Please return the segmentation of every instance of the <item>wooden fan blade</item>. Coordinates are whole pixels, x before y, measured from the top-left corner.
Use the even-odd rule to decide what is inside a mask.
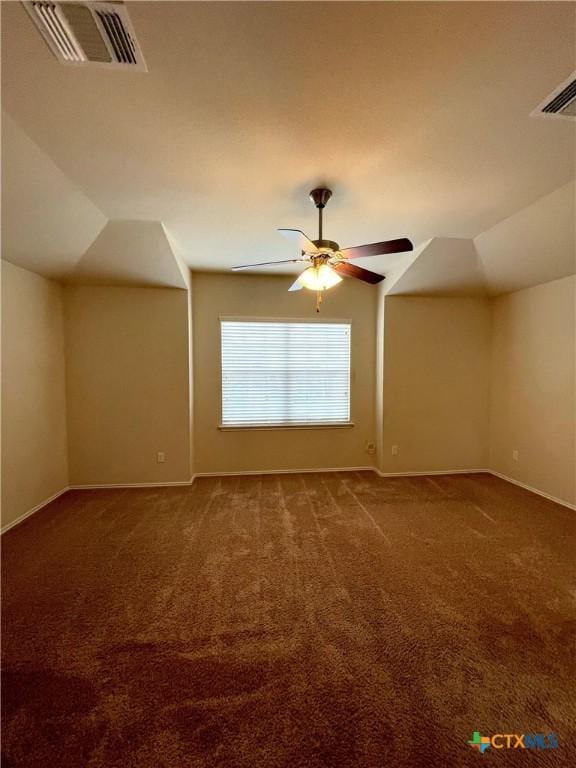
[[[343,249],[341,252],[344,257],[348,259],[353,259],[378,255],[383,255],[393,253],[407,252],[413,250],[413,246],[410,240],[406,238],[397,239]]]
[[[386,278],[386,277],[376,273],[365,269],[356,265],[351,264],[347,262],[341,262],[332,266],[332,267],[337,273],[362,280],[363,281],[372,284],[377,284]]]
[[[293,259],[270,262],[259,263],[244,265],[236,266],[229,268],[233,271],[238,271],[258,267],[274,265],[279,264],[287,264],[307,262],[308,259],[299,258],[297,259]]]
[[[279,232],[287,239],[297,244],[300,249],[303,253],[318,253],[318,248],[304,233],[299,230],[291,229],[278,229]]]

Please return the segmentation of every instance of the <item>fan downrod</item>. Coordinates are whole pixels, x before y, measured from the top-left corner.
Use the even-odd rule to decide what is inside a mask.
[[[317,188],[312,190],[309,195],[318,210],[318,231],[319,229],[318,241],[323,241],[323,210],[328,202],[332,195],[332,191],[326,188]]]

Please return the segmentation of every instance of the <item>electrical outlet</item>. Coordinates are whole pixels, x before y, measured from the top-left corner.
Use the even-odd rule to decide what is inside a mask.
[[[157,463],[165,463],[166,459],[165,453],[163,452],[158,452],[157,455]]]
[[[512,460],[516,462],[519,460],[519,454],[518,449],[513,449],[512,452]]]
[[[374,442],[370,441],[366,442],[365,449],[368,454],[374,454],[376,451],[376,446]]]
[[[391,453],[393,456],[397,456],[399,453],[399,446],[397,445],[392,445],[391,452]]]

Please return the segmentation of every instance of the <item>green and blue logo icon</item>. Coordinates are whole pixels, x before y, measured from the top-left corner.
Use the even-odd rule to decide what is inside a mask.
[[[482,753],[491,746],[490,737],[485,736],[481,736],[480,732],[476,731],[473,734],[473,739],[467,742],[475,749]]]

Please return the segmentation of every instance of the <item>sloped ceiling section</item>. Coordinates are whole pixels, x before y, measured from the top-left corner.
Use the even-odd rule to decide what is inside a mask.
[[[8,114],[2,112],[2,259],[47,277],[64,281],[116,285],[138,285],[187,288],[188,270],[174,253],[161,221],[110,221],[93,203],[20,128]]]
[[[434,238],[421,252],[419,256],[386,292],[391,295],[431,295],[458,296],[485,295],[487,291],[484,275],[472,240],[456,238]]]
[[[384,275],[386,278],[385,282],[381,283],[383,293],[386,294],[392,293],[392,289],[420,257],[433,240],[428,240],[416,246],[413,251],[406,253],[372,258],[363,260],[359,259],[357,263],[361,266]]]
[[[105,285],[134,285],[185,288],[187,284],[173,253],[161,222],[145,221],[109,221],[89,248],[75,266],[67,281]]]
[[[19,127],[8,114],[2,112],[2,257],[17,265],[51,278],[62,278],[69,273],[106,223],[106,217],[71,181],[54,163]]]
[[[570,182],[497,224],[476,237],[474,241],[490,293],[497,294],[516,290],[561,278],[576,273],[576,188],[574,182]]]
[[[519,290],[571,275],[576,273],[576,182],[570,182],[500,222],[474,239],[446,238],[434,238],[418,251],[412,261],[402,262],[400,271],[387,276],[385,293],[391,295],[419,295],[470,296],[496,295]]]

